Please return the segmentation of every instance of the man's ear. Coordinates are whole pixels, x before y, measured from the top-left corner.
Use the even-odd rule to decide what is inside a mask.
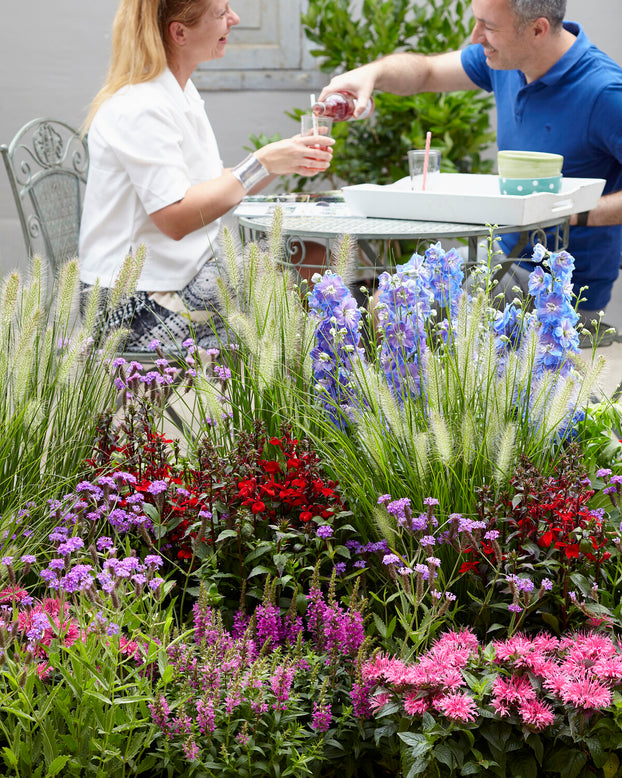
[[[185,45],[187,39],[186,36],[186,30],[185,26],[181,23],[177,21],[172,21],[169,26],[169,33],[171,41],[176,44],[181,46]]]
[[[550,29],[550,24],[549,20],[545,17],[540,17],[532,23],[532,28],[534,37],[545,37]]]

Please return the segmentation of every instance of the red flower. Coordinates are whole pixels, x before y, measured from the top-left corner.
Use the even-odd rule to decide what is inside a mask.
[[[568,545],[565,548],[565,553],[567,558],[579,558],[579,543]]]
[[[552,530],[549,530],[542,535],[538,540],[538,545],[546,547],[550,547],[550,546],[554,539],[554,534]]]
[[[459,574],[465,573],[472,570],[477,570],[479,562],[475,560],[470,560],[472,561],[467,561],[462,564],[459,570]]]

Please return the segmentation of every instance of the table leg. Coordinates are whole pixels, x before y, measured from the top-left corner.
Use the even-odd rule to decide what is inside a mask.
[[[467,261],[471,264],[476,264],[478,255],[478,246],[482,236],[472,236],[468,238],[468,248]]]

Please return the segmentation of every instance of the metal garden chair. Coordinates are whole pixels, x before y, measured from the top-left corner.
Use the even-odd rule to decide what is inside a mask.
[[[47,260],[50,274],[55,277],[64,262],[77,256],[83,199],[88,174],[89,160],[87,140],[78,131],[62,121],[50,118],[38,118],[31,121],[19,130],[9,145],[1,145],[0,148],[16,205],[29,259],[37,254]],[[124,351],[119,354],[129,362],[154,363],[154,353]],[[184,424],[175,410],[168,404],[165,409],[172,422],[180,428]],[[180,353],[164,354],[171,361],[181,366]]]
[[[3,144],[0,148],[17,208],[28,256],[39,254],[48,260],[51,272],[55,274],[64,260],[77,256],[82,201],[88,172],[89,158],[86,140],[75,130],[63,122],[52,119],[35,119],[24,126],[7,146]]]

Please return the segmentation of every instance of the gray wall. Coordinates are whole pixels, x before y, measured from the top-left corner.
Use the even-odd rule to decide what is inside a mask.
[[[0,114],[0,143],[8,143],[18,129],[29,120],[38,116],[54,116],[78,127],[83,120],[90,101],[103,79],[108,61],[111,22],[118,0],[18,0],[3,4],[0,31],[0,94],[2,98],[2,110]],[[281,132],[285,135],[295,132],[295,124],[284,115],[284,110],[305,106],[308,98],[307,91],[290,91],[230,91],[205,93],[207,110],[220,143],[225,165],[233,164],[242,157],[250,134]],[[622,64],[622,5],[619,0],[569,0],[567,17],[582,23],[593,41]],[[0,273],[25,263],[22,240],[4,170],[0,174]]]

